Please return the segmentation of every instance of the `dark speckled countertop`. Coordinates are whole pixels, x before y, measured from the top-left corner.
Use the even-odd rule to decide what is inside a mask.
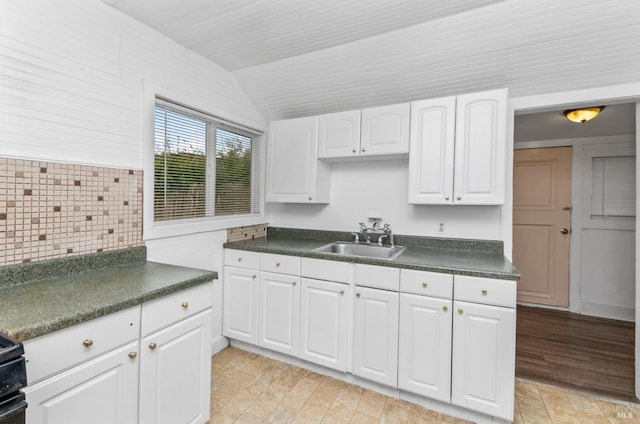
[[[407,236],[395,235],[395,244],[408,247],[396,260],[376,259],[315,252],[313,250],[334,241],[354,240],[352,236],[347,232],[319,231],[269,227],[267,237],[223,244],[226,248],[340,261],[437,272],[509,280],[516,280],[520,278],[519,271],[503,256],[503,244],[499,241],[494,241]]]
[[[143,247],[114,252],[104,252],[93,257],[79,257],[46,261],[25,265],[8,266],[0,268],[0,298],[2,302],[0,309],[0,331],[19,341],[23,341],[121,310],[191,287],[216,279],[216,272],[144,261],[147,252]],[[35,276],[39,279],[28,279]]]

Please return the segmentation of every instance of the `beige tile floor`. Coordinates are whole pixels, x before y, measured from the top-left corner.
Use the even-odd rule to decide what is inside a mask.
[[[211,424],[306,423],[328,424],[333,423],[382,423],[389,424],[466,423],[466,421],[442,414],[353,385],[294,366],[235,348],[229,347],[213,357],[212,366]],[[613,423],[640,424],[640,405],[610,402],[550,386],[531,382],[516,381],[515,423],[532,424],[544,423],[549,424],[609,424]]]

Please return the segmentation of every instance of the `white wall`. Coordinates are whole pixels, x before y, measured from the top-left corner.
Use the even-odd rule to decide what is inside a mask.
[[[384,222],[390,223],[395,234],[403,234],[484,239],[500,239],[500,206],[429,206],[408,204],[408,160],[403,160],[338,163],[333,164],[331,176],[331,197],[329,205],[287,204],[267,204],[266,209],[269,223],[273,226],[323,229],[349,231],[357,231],[359,222],[366,222],[367,217],[382,217]],[[439,231],[440,223],[444,223],[444,232]]]
[[[265,121],[231,75],[223,69],[175,43],[162,35],[96,0],[31,0],[2,2],[0,9],[0,155],[24,158],[97,165],[122,168],[143,169],[143,124],[148,117],[143,114],[143,81],[193,100],[205,111],[230,121],[258,129],[264,129]],[[149,260],[216,270],[222,275],[222,244],[226,238],[226,230],[147,241]],[[220,344],[221,329],[222,283],[219,279],[214,285],[214,343]],[[145,203],[151,199],[146,194]]]

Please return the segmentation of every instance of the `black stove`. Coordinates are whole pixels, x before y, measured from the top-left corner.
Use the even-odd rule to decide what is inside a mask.
[[[24,394],[19,390],[27,385],[25,361],[23,356],[24,352],[22,344],[12,340],[0,334],[0,424],[25,424],[25,412],[27,405]]]

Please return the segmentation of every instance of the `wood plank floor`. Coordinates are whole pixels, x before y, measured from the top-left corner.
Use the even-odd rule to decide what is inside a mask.
[[[634,391],[634,323],[586,316],[573,313],[518,305],[517,311],[516,364],[516,377],[557,385],[622,400],[635,400]]]

